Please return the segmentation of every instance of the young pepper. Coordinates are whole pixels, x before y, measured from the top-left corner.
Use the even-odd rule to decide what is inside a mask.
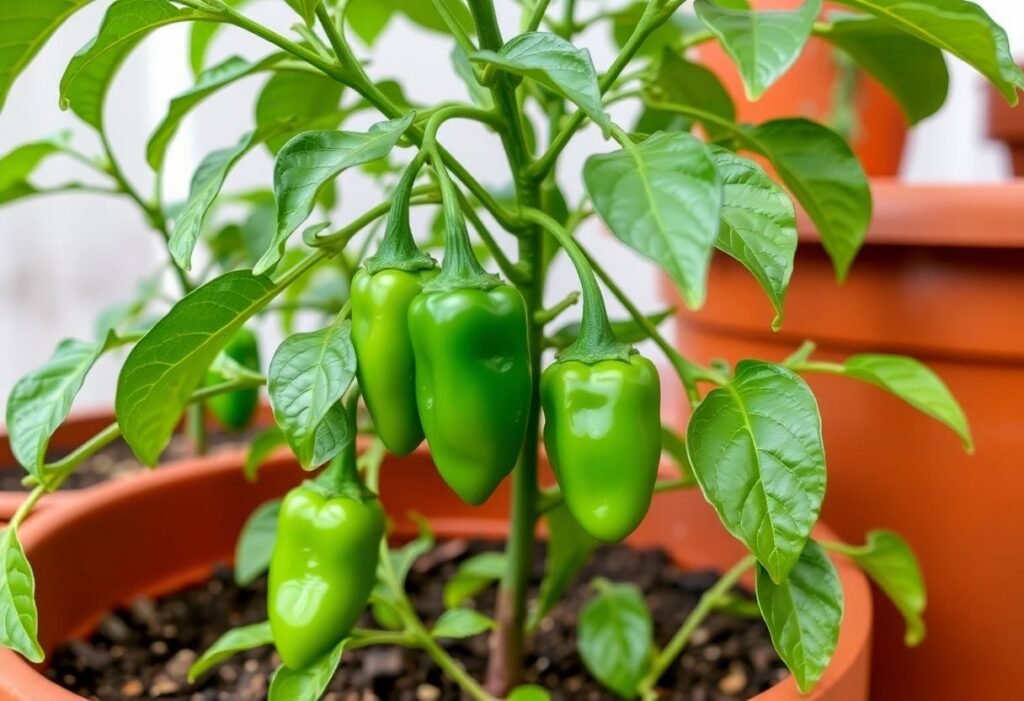
[[[419,250],[414,241],[409,222],[409,200],[416,175],[422,162],[417,158],[406,171],[397,187],[384,238],[378,251],[354,277],[351,290],[352,338],[357,358],[359,384],[379,437],[389,451],[397,455],[405,455],[413,451],[422,441],[424,437],[415,397],[415,366],[407,318],[410,303],[435,274],[435,260]]]
[[[348,635],[366,606],[375,583],[380,543],[385,534],[386,518],[378,498],[360,482],[356,466],[355,430],[353,425],[349,444],[315,482],[306,482],[290,491],[283,501],[279,515],[278,530],[269,570],[268,613],[275,645],[284,665],[292,669],[303,669],[330,652]]]
[[[484,502],[515,465],[525,437],[532,392],[526,304],[519,292],[483,270],[473,254],[455,190],[442,166],[436,168],[442,189],[446,228],[445,255],[441,272],[410,305],[408,321],[415,359],[416,393],[419,413],[434,462],[446,483],[466,502],[475,506]]]
[[[639,525],[650,507],[661,454],[660,381],[654,364],[615,339],[593,271],[580,250],[557,223],[541,214],[538,221],[557,236],[579,273],[584,302],[579,338],[541,375],[541,400],[545,418],[544,443],[568,510],[583,529],[597,540],[613,543],[623,539]]]
[[[259,403],[259,389],[255,387],[217,395],[207,400],[208,407],[218,422],[225,430],[238,432],[247,429],[255,416]],[[255,371],[260,371],[260,356],[256,336],[246,328],[241,328],[232,338],[224,350],[224,354],[243,367]],[[228,379],[219,371],[212,369],[207,371],[204,384],[210,386],[224,383]]]

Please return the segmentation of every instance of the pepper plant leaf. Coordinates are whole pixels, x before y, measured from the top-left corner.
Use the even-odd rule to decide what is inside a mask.
[[[757,567],[755,579],[757,601],[770,633],[775,648],[792,673],[800,690],[807,694],[818,681],[827,667],[837,646],[843,610],[843,592],[837,571],[826,553],[814,541],[808,541],[797,562],[786,579],[777,583],[761,565]]]
[[[562,597],[574,579],[579,570],[583,566],[600,543],[582,529],[563,503],[545,514],[548,530],[548,554],[545,565],[546,569],[535,608],[530,614],[529,626],[533,628],[546,616]]]
[[[450,34],[450,29],[436,8],[434,2],[411,2],[407,0],[348,0],[345,4],[345,21],[366,44],[371,45],[386,27],[395,14],[402,14],[410,21],[422,28],[442,34]],[[465,3],[460,0],[441,0],[463,31],[470,35],[474,34],[474,24],[470,13]]]
[[[198,13],[189,9],[177,7],[166,0],[116,0],[108,9],[96,36],[71,59],[60,82],[60,105],[62,109],[70,109],[86,123],[103,132],[103,108],[106,95],[118,69],[134,47],[155,29],[179,22],[194,20]]]
[[[259,434],[250,443],[243,468],[243,473],[248,481],[255,481],[258,477],[259,468],[263,463],[277,448],[287,445],[287,439],[278,426],[272,426]]]
[[[266,276],[254,276],[248,271],[234,271],[210,281],[184,297],[141,339],[128,356],[118,378],[115,409],[123,436],[143,464],[154,466],[168,442],[193,392],[203,379],[209,366],[227,343],[249,318],[266,306],[287,284],[287,280],[276,284]]]
[[[317,7],[323,0],[284,0],[303,20],[307,25],[311,25],[313,21]]]
[[[689,61],[676,53],[667,50],[660,56],[656,76],[644,85],[644,101],[677,104],[701,110],[731,123],[736,119],[735,106],[728,92],[717,76],[706,67]],[[689,129],[689,120],[678,114],[647,106],[641,115],[636,130],[647,133],[658,130],[675,131]],[[709,120],[702,125],[712,141],[728,136],[729,132],[713,121]]]
[[[7,96],[14,82],[50,38],[70,16],[88,4],[92,0],[4,0],[0,5],[0,111],[2,111]]]
[[[638,587],[632,584],[617,584],[598,579],[595,583],[598,593],[585,604],[580,613],[578,627],[578,646],[582,660],[592,675],[605,686],[624,698],[636,698],[640,682],[648,669],[653,649],[653,626],[650,612]]]
[[[334,420],[324,424],[333,406],[342,411],[338,403],[355,378],[356,361],[351,339],[351,322],[339,318],[326,328],[311,332],[294,334],[282,343],[271,360],[268,377],[268,390],[276,422],[283,432],[303,467],[309,469],[317,467],[334,455],[327,455],[333,448],[319,451],[315,449],[317,442],[325,439],[340,450],[342,437],[331,437],[340,427]],[[332,435],[322,436],[323,430]]]
[[[268,569],[277,534],[278,518],[281,506],[281,500],[277,499],[265,503],[255,509],[245,523],[237,541],[234,568],[234,579],[239,586],[244,587],[249,585]]]
[[[460,564],[455,574],[448,579],[445,583],[442,596],[445,607],[451,609],[457,608],[496,582],[502,579],[507,569],[508,563],[507,558],[503,552],[485,552],[467,559]]]
[[[951,53],[972,66],[990,80],[1002,93],[1011,105],[1016,105],[1019,99],[1018,91],[1024,88],[1024,74],[1013,58],[1006,33],[978,4],[965,0],[838,0],[844,5],[867,12],[900,30]]]
[[[886,530],[876,530],[868,533],[866,545],[861,548],[843,549],[843,553],[853,558],[895,605],[904,618],[906,623],[905,642],[908,646],[918,646],[924,639],[926,630],[922,615],[926,606],[927,598],[924,580],[918,561],[913,551],[903,538],[896,533]]]
[[[865,237],[871,220],[872,198],[866,174],[850,147],[838,134],[821,125],[807,119],[785,119],[771,121],[752,127],[744,127],[740,133],[745,146],[769,159],[775,170],[817,227],[824,246],[832,261],[839,281],[844,279]]]
[[[916,409],[949,427],[959,436],[967,452],[973,452],[974,446],[967,417],[949,388],[936,373],[919,361],[905,356],[880,354],[860,354],[847,359],[843,366],[845,375],[880,387],[906,402]]]
[[[434,625],[431,631],[432,636],[436,638],[455,639],[462,639],[476,636],[494,628],[495,624],[491,618],[473,609],[459,608],[452,608],[443,612]]]
[[[16,199],[30,191],[36,191],[28,181],[36,169],[49,157],[62,152],[68,138],[68,134],[60,134],[53,138],[27,143],[17,147],[0,158],[0,204]]]
[[[615,236],[628,246],[660,265],[680,287],[684,301],[692,308],[699,308],[704,300],[708,267],[718,233],[722,194],[722,187],[717,171],[705,145],[694,136],[684,133],[657,133],[639,144],[629,144],[621,150],[589,157],[584,167],[584,183],[596,210]]]
[[[470,59],[537,82],[574,103],[607,134],[612,126],[609,116],[605,113],[597,76],[589,51],[577,48],[563,38],[553,34],[541,32],[533,32],[517,36],[508,41],[499,52],[489,51],[478,51],[471,54]]]
[[[216,22],[196,22],[191,25],[189,33],[189,63],[194,76],[198,78],[206,66],[206,57],[216,35],[222,27],[224,23]],[[225,4],[232,8],[237,9],[249,0],[222,0]]]
[[[414,114],[410,113],[406,117],[376,124],[366,133],[339,131],[311,131],[300,134],[287,143],[277,155],[274,172],[274,186],[278,209],[278,222],[274,240],[255,267],[254,272],[260,274],[275,265],[280,258],[285,243],[291,234],[303,223],[313,210],[317,195],[326,184],[348,168],[387,156],[414,119]]]
[[[797,232],[794,206],[789,197],[759,165],[726,149],[711,144],[709,151],[723,185],[723,200],[721,212],[721,226],[716,244],[718,248],[738,261],[752,273],[768,296],[776,311],[773,328],[777,330],[781,325],[783,316],[783,303],[792,273],[797,245]]]
[[[832,44],[851,57],[858,66],[879,81],[899,103],[910,124],[915,124],[937,112],[945,102],[949,87],[949,74],[941,49],[909,34],[875,17],[842,13],[832,13],[828,27],[819,33]]]
[[[796,564],[818,518],[825,491],[826,473],[820,417],[814,396],[804,381],[790,370],[771,363],[747,360],[740,362],[730,383],[711,391],[693,413],[687,432],[687,449],[694,474],[704,494],[730,533],[746,544],[775,582],[782,583]]]
[[[188,680],[190,684],[195,682],[199,677],[238,653],[255,648],[273,644],[273,637],[269,621],[228,630],[192,664],[188,671]]]
[[[282,665],[272,676],[267,701],[319,701],[326,690],[337,669],[348,640],[345,639],[332,651],[319,660],[302,670],[292,670]]]
[[[749,99],[756,100],[796,62],[810,36],[815,21],[821,10],[821,0],[807,0],[798,8],[792,11],[776,11],[741,9],[725,6],[710,0],[696,0],[694,8],[704,24],[718,39],[722,46],[737,65]]]
[[[38,641],[38,615],[35,599],[35,579],[15,529],[9,526],[0,530],[0,615],[0,644],[19,653],[31,662],[38,663],[43,661],[44,653]]]
[[[287,142],[301,130],[312,128],[335,128],[343,118],[339,106],[343,89],[342,84],[317,72],[307,71],[284,71],[274,73],[261,90],[255,106],[255,121],[258,129],[276,129],[274,136],[265,142],[271,153],[276,155]]]

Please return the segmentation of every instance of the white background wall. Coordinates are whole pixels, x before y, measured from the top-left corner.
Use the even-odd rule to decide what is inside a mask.
[[[0,408],[17,378],[42,363],[62,337],[90,338],[97,311],[130,297],[138,282],[156,269],[163,252],[136,209],[124,200],[91,195],[64,195],[37,198],[0,209]],[[952,88],[947,107],[912,133],[902,175],[910,181],[989,181],[1008,177],[1009,166],[1002,148],[985,140],[985,85],[961,63],[951,60]],[[167,101],[192,83],[185,52],[185,28],[166,28],[150,38],[125,65],[112,91],[106,114],[118,155],[130,178],[148,193],[153,179],[143,159],[145,140],[165,113]],[[94,136],[57,108],[57,83],[70,56],[92,36],[108,3],[101,0],[77,14],[45,48],[15,86],[0,117],[0,154],[23,142],[72,128],[76,145],[88,152],[99,152]],[[252,79],[211,100],[187,120],[171,148],[165,189],[170,202],[183,197],[198,160],[210,150],[231,144],[251,125],[251,104],[262,80]],[[464,87],[448,66],[448,43],[395,19],[379,42],[369,69],[373,76],[402,76],[412,99],[430,103],[446,96],[464,96]],[[583,235],[598,254],[609,261],[644,308],[658,306],[657,280],[649,265],[603,236],[594,224]],[[504,186],[495,140],[473,126],[447,126],[441,137],[487,185]],[[571,199],[581,192],[578,174],[585,155],[606,148],[592,128],[572,142],[560,174]],[[1018,0],[978,0],[1007,30],[1019,56],[1024,54],[1024,4]],[[80,395],[80,406],[110,403],[118,359],[104,359]],[[245,188],[270,183],[272,163],[263,151],[252,154],[233,172],[228,188]],[[342,181],[341,221],[381,198],[372,186],[349,174]],[[236,54],[259,56],[267,52],[256,40],[229,28],[213,50],[212,61]],[[43,168],[38,179],[45,184],[88,178],[83,169],[61,160]],[[252,5],[252,15],[284,29],[292,20],[283,3],[269,0]],[[603,30],[584,37],[600,70],[613,56],[608,38]],[[553,298],[572,286],[572,273],[565,264],[556,271],[551,293]],[[514,2],[500,2],[513,28]]]

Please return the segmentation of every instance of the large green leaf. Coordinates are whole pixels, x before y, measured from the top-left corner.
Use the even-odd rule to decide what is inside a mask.
[[[800,377],[784,367],[765,362],[746,360],[738,364],[734,378],[726,385],[712,390],[694,412],[688,426],[687,447],[694,474],[704,494],[731,533],[745,543],[776,582],[782,582],[798,560],[818,518],[825,491],[826,471],[818,406],[808,386]]]
[[[284,245],[288,238],[312,212],[318,194],[325,185],[346,169],[386,156],[412,122],[415,115],[411,113],[406,117],[377,124],[364,133],[340,131],[313,131],[300,134],[287,143],[278,154],[274,171],[274,185],[278,208],[278,224],[274,240],[255,267],[255,272],[261,273],[275,265],[280,258]]]
[[[609,116],[605,113],[596,71],[589,52],[583,49],[578,49],[566,40],[556,35],[542,32],[534,32],[517,36],[507,42],[499,52],[479,51],[470,56],[471,60],[491,65],[513,74],[534,80],[574,103],[591,119],[607,133],[612,127]]]
[[[655,78],[644,85],[644,98],[649,101],[682,105],[699,109],[729,122],[734,122],[736,117],[735,107],[729,94],[716,75],[704,66],[689,61],[675,53],[666,50],[661,56]],[[660,128],[669,131],[672,125],[689,126],[684,117],[674,113],[647,107],[637,124],[638,131],[647,132]],[[729,135],[728,131],[710,121],[704,123],[704,128],[713,140]]]
[[[238,56],[234,56],[202,72],[197,78],[195,85],[172,99],[167,114],[153,133],[147,145],[147,161],[154,170],[160,170],[170,143],[185,116],[200,103],[223,88],[255,73],[269,69],[284,58],[284,54],[274,54],[256,62],[250,62]]]
[[[234,580],[240,587],[248,586],[267,570],[277,536],[277,525],[282,500],[275,499],[262,504],[248,518],[239,536],[236,546],[236,553],[234,567]]]
[[[334,650],[303,670],[292,670],[283,666],[278,669],[272,677],[268,695],[268,701],[319,701],[337,670],[348,639],[341,642]]]
[[[881,20],[868,16],[836,13],[830,16],[830,23],[822,34],[826,39],[851,57],[858,66],[878,80],[896,98],[910,123],[914,124],[936,113],[946,101],[949,85],[949,74],[941,50],[894,27]]]
[[[816,225],[826,250],[833,262],[838,279],[844,279],[866,235],[872,214],[872,197],[866,174],[847,142],[830,129],[806,119],[782,119],[743,129],[744,143],[753,150],[768,158],[783,181]]]
[[[583,606],[579,616],[578,631],[578,645],[582,660],[591,674],[605,686],[624,698],[635,698],[641,680],[648,670],[653,647],[653,626],[650,613],[639,588],[632,584],[617,584],[599,580],[595,583],[599,592]]]
[[[797,244],[797,232],[794,206],[789,197],[759,165],[726,149],[712,145],[709,150],[723,184],[723,201],[721,213],[721,227],[716,244],[718,248],[737,260],[752,273],[769,297],[777,313],[772,326],[777,329],[781,324],[783,315],[783,302],[792,272]]]
[[[622,150],[589,157],[584,168],[584,182],[595,208],[615,236],[632,248],[660,265],[680,287],[684,301],[692,308],[700,307],[704,301],[708,266],[718,233],[722,191],[718,174],[705,146],[694,136],[684,133],[657,133],[638,145],[628,144]]]
[[[234,166],[258,142],[255,134],[251,132],[243,135],[239,142],[234,146],[214,151],[207,155],[200,164],[193,176],[189,195],[181,210],[176,216],[168,247],[176,264],[184,270],[191,270],[192,253],[201,234],[203,223],[208,212],[220,192],[228,173]]]
[[[0,111],[2,111],[7,96],[14,82],[56,30],[72,15],[92,0],[3,0],[0,4]]]
[[[905,641],[908,646],[917,646],[924,640],[926,628],[922,617],[927,601],[924,579],[917,559],[909,545],[896,533],[884,529],[868,532],[866,545],[862,548],[844,549],[843,552],[850,555],[888,597],[904,617],[906,625]]]
[[[314,461],[317,433],[332,407],[336,406],[355,378],[356,362],[351,339],[351,323],[339,316],[333,324],[318,331],[296,334],[286,339],[277,350],[270,364],[268,376],[268,388],[275,419],[302,465],[307,468],[319,466]],[[325,458],[321,453],[316,462]]]
[[[201,74],[206,65],[206,57],[216,35],[223,26],[221,22],[197,22],[191,26],[189,36],[189,63],[193,73],[197,77]],[[249,0],[223,0],[227,6],[237,9]]]
[[[174,23],[194,19],[196,14],[193,10],[177,7],[166,0],[116,0],[108,9],[97,35],[71,59],[60,82],[60,104],[62,109],[70,109],[85,122],[98,130],[103,131],[103,109],[106,95],[118,69],[132,49],[153,30]]]
[[[711,0],[696,0],[695,7],[698,16],[719,41],[737,65],[749,99],[756,100],[791,67],[800,55],[811,33],[815,20],[821,10],[821,0],[806,0],[802,6],[792,11],[775,11],[740,9],[722,6]]]
[[[967,418],[959,404],[947,386],[937,374],[921,362],[905,356],[878,354],[863,354],[849,357],[844,365],[845,374],[850,377],[873,384],[895,395],[923,413],[941,422],[953,430],[960,437],[967,451],[973,451],[973,443]]]
[[[265,276],[255,276],[248,271],[235,271],[212,280],[180,300],[139,342],[128,356],[118,379],[115,407],[122,434],[142,463],[154,466],[168,442],[192,393],[204,378],[207,369],[227,343],[249,318],[266,306],[283,289]]]
[[[269,621],[233,629],[228,631],[215,642],[193,663],[188,672],[188,679],[191,684],[208,671],[240,652],[267,645],[273,644],[273,637]]]
[[[38,614],[35,599],[35,582],[33,573],[14,528],[7,527],[0,530],[0,645],[16,651],[32,662],[42,662],[44,655],[37,638],[38,626]]]
[[[768,628],[775,648],[792,673],[800,690],[805,693],[809,692],[820,678],[830,661],[837,645],[843,610],[843,594],[838,574],[826,553],[814,541],[809,541],[786,580],[776,583],[760,565],[756,572],[756,592],[758,604]]]
[[[1024,89],[1024,74],[1013,59],[1006,33],[978,4],[964,0],[838,0],[845,5],[871,13],[891,25],[928,43],[948,51],[971,65],[989,79],[1004,95],[1011,104],[1016,105],[1018,101],[1018,90]]]
[[[66,135],[59,135],[54,138],[23,144],[0,158],[0,204],[34,194],[39,191],[30,183],[30,177],[38,166],[49,157],[63,151]]]
[[[258,129],[276,129],[275,135],[266,142],[271,153],[276,154],[299,130],[311,128],[335,128],[341,120],[339,105],[343,89],[342,84],[317,72],[303,71],[288,71],[274,74],[262,89],[255,106],[255,120]]]
[[[563,503],[546,514],[548,530],[548,555],[545,562],[545,572],[535,610],[530,614],[531,628],[544,618],[561,599],[574,579],[577,573],[600,543],[582,529]]]
[[[53,356],[41,367],[25,375],[15,385],[7,402],[6,417],[11,449],[20,464],[33,476],[40,478],[50,439],[69,414],[73,402],[95,362],[113,340],[97,343],[66,339],[59,344]]]

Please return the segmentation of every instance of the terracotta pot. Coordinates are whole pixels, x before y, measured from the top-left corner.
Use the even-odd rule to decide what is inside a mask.
[[[748,100],[738,71],[733,61],[716,41],[698,46],[697,53],[700,61],[718,75],[734,99],[740,121],[758,123],[772,119],[803,116],[827,124],[832,119],[834,94],[840,73],[831,45],[824,40],[811,37],[800,59],[757,101]],[[897,103],[875,79],[860,71],[854,101],[859,126],[852,138],[852,147],[870,176],[898,175],[908,129],[906,120]],[[764,10],[790,10],[802,5],[804,0],[752,0],[752,7]]]
[[[1014,175],[1024,176],[1024,102],[1012,108],[1006,101],[1005,97],[994,88],[989,87],[989,135],[993,138],[1005,142],[1010,151]]]
[[[1024,611],[1014,584],[1024,578],[1024,524],[1019,499],[1024,490],[1024,428],[1020,404],[1024,385],[1024,184],[968,187],[910,187],[887,181],[874,184],[876,213],[868,241],[844,286],[837,286],[828,259],[809,231],[803,231],[781,332],[770,332],[771,306],[748,273],[722,255],[713,262],[706,309],[679,315],[678,339],[682,352],[696,360],[758,358],[781,360],[807,338],[819,343],[819,358],[837,360],[864,351],[910,354],[935,368],[962,403],[974,432],[977,454],[967,457],[952,432],[878,389],[841,378],[809,375],[822,410],[830,482],[823,516],[847,541],[860,542],[869,528],[894,528],[906,536],[921,558],[929,590],[926,618],[930,631],[922,647],[911,650],[902,645],[902,621],[892,607],[878,599],[871,699],[878,701],[918,699],[1006,699],[1020,697],[1018,632],[1024,628]]]
[[[227,457],[201,465],[185,465],[103,485],[60,508],[46,510],[26,524],[20,533],[37,578],[41,643],[48,652],[62,641],[86,634],[110,608],[144,595],[158,596],[207,577],[215,563],[230,559],[239,530],[254,507],[296,483],[303,476],[290,459],[277,457],[262,469],[259,483],[245,483],[238,462]],[[404,459],[390,459],[382,471],[381,494],[396,523],[396,536],[409,536],[416,528],[407,515],[412,509],[427,516],[440,537],[503,537],[509,492],[506,485],[483,507],[474,509],[460,502],[441,482],[424,451]],[[695,492],[659,496],[649,518],[633,538],[635,545],[664,547],[684,566],[726,569],[742,555],[740,546],[723,532],[709,509]],[[868,586],[861,572],[841,559],[838,563],[847,605],[836,657],[817,691],[806,697],[799,696],[791,679],[756,698],[760,701],[796,701],[802,699],[837,701],[864,701],[867,697],[871,604]],[[50,682],[15,653],[5,650],[0,651],[0,699],[7,701],[69,701],[80,698]]]

